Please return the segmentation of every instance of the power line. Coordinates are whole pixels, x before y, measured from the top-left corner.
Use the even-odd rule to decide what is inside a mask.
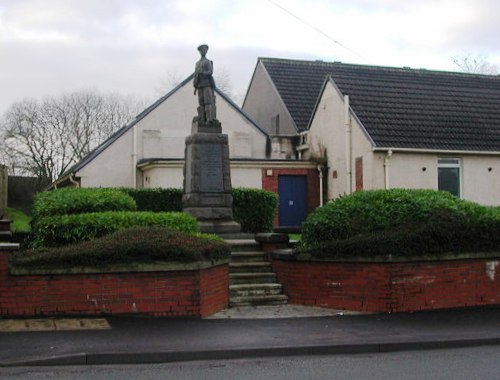
[[[352,53],[364,60],[364,61],[369,62],[369,60],[364,57],[352,49],[351,49],[323,31],[295,14],[286,8],[272,0],[267,0],[272,4],[278,8],[285,12],[303,24],[311,28],[331,41]]]

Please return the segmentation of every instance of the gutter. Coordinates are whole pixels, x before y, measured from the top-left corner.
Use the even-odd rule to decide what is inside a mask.
[[[132,140],[133,138],[132,147],[132,187],[133,189],[137,188],[137,155],[138,157],[137,150],[137,126],[136,124],[131,128],[133,128],[132,133]]]
[[[390,149],[387,153],[387,154],[384,159],[384,178],[385,190],[388,190],[390,187],[389,175],[390,159],[392,157],[393,151],[391,150]]]
[[[427,153],[455,155],[457,154],[464,155],[483,155],[500,156],[500,151],[483,151],[461,150],[455,150],[433,149],[411,148],[396,148],[392,147],[388,148],[379,147],[375,147],[371,149],[374,152],[387,152],[391,151],[394,153],[398,152],[403,153]]]
[[[350,114],[349,95],[344,95],[344,121],[346,136],[346,162],[347,184],[347,193],[348,195],[352,193],[352,129],[350,119]]]

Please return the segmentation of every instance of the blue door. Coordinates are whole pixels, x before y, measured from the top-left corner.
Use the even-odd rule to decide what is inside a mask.
[[[307,176],[279,175],[278,180],[279,208],[279,222],[280,226],[301,226],[307,215]]]

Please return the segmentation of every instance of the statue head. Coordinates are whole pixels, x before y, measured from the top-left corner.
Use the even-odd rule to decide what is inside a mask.
[[[209,48],[208,45],[204,44],[203,44],[199,46],[198,46],[197,50],[199,51],[202,56],[205,56]]]

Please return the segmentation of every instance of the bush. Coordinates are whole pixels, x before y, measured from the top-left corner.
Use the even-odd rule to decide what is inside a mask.
[[[471,202],[460,200],[447,193],[428,190],[413,190],[391,189],[356,193],[332,202],[310,215],[304,226],[300,251],[319,258],[341,258],[359,256],[363,257],[382,255],[402,256],[437,255],[452,253],[500,252],[500,208],[487,207]]]
[[[392,189],[357,192],[329,203],[313,212],[303,224],[302,241],[306,246],[314,246],[326,242],[351,238],[357,235],[386,230],[401,225],[425,223],[430,213],[434,210],[444,209],[463,216],[470,222],[479,223],[487,221],[499,214],[494,208],[490,208],[458,199],[446,192],[440,192],[432,190],[416,190]]]
[[[6,208],[6,217],[12,221],[11,225],[11,229],[13,233],[18,232],[30,232],[31,228],[30,224],[32,219],[22,211],[17,209],[11,208]]]
[[[235,188],[232,190],[233,202],[233,212],[235,220],[240,223],[244,232],[263,232],[272,230],[273,226],[275,212],[277,205],[277,194],[264,190],[245,188]],[[138,210],[145,211],[182,211],[182,190],[173,188],[163,189],[130,189],[126,188],[122,190],[133,197],[136,201]]]
[[[195,232],[197,229],[197,223],[195,218],[188,214],[176,212],[163,212],[159,213],[147,212],[126,212],[128,211],[116,212],[108,211],[109,212],[74,214],[76,215],[66,215],[50,216],[39,220],[34,227],[34,235],[35,237],[34,246],[52,246],[73,243],[81,241],[94,239],[114,232],[118,230],[134,226],[161,226],[185,232]]]
[[[136,204],[133,198],[123,192],[116,189],[104,188],[63,188],[50,191],[38,193],[34,199],[33,212],[34,223],[36,224],[39,219],[50,216],[96,212],[111,211],[132,211],[136,210]]]
[[[243,188],[235,188],[232,190],[233,202],[233,213],[235,221],[241,224],[242,231],[254,233],[259,232],[264,232],[272,230],[276,208],[278,204],[278,199],[277,194],[266,190]]]
[[[179,262],[194,262],[206,260],[214,261],[228,259],[230,254],[230,247],[221,239],[213,236],[200,234],[195,235],[155,226],[157,227],[135,227],[118,231],[92,241],[88,241],[56,248],[46,248],[14,253],[10,260],[11,265],[30,268],[63,268],[79,266],[102,267],[108,265],[134,263],[138,262],[145,263],[158,261]]]
[[[139,189],[124,188],[122,190],[133,198],[137,205],[137,209],[140,211],[151,211],[155,212],[168,211],[182,211],[182,196],[183,192],[182,189],[171,188]]]
[[[487,224],[478,220],[472,221],[465,215],[446,209],[437,209],[431,211],[426,219],[425,223],[412,223],[395,227],[387,230],[362,234],[346,239],[332,241],[321,244],[309,249],[302,247],[301,253],[307,253],[317,258],[324,259],[340,259],[344,258],[382,256],[390,255],[394,257],[417,256],[427,255],[440,256],[444,254],[495,252],[500,252],[500,219],[490,219]]]

